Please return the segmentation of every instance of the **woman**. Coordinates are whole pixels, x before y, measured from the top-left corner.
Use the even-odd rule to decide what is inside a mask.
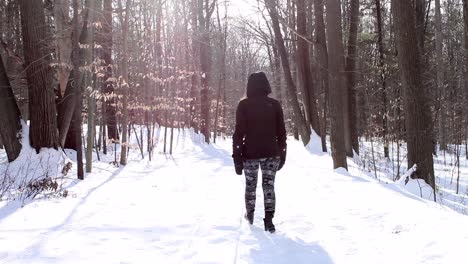
[[[241,176],[243,169],[246,177],[245,199],[246,211],[245,218],[253,225],[256,196],[256,190],[259,166],[262,171],[262,184],[264,195],[265,216],[264,221],[265,231],[275,232],[275,227],[272,221],[275,211],[275,198],[274,183],[276,171],[281,169],[285,163],[286,153],[286,134],[283,113],[280,103],[276,100],[267,96],[271,93],[271,88],[265,73],[259,72],[250,75],[248,80],[247,89],[247,97],[240,101],[236,113],[236,123],[235,132],[233,136],[233,156],[236,173]]]

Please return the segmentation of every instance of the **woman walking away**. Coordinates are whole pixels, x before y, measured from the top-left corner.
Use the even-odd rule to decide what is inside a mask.
[[[246,211],[245,217],[252,225],[254,217],[258,171],[260,166],[262,173],[262,185],[264,196],[265,217],[264,220],[265,231],[275,232],[275,227],[272,221],[275,211],[275,197],[274,184],[276,171],[281,169],[285,163],[286,153],[286,134],[283,113],[280,103],[276,100],[267,96],[271,93],[271,88],[265,73],[259,72],[250,75],[248,80],[247,89],[247,97],[240,101],[237,108],[235,132],[233,136],[233,156],[236,173],[241,176],[243,169],[246,177],[245,201]]]

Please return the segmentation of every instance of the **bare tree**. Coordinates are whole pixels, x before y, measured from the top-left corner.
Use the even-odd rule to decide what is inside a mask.
[[[129,24],[130,0],[127,0],[125,8],[125,15],[123,23],[122,36],[123,43],[122,64],[122,79],[120,84],[122,91],[123,95],[122,100],[122,110],[123,114],[122,121],[122,138],[121,149],[120,164],[125,165],[127,164],[127,156],[128,144],[127,139],[128,129],[128,81],[128,36]],[[121,4],[119,0],[120,7]]]
[[[211,17],[214,11],[217,0],[208,1],[206,0],[198,0],[198,24],[200,36],[199,45],[200,43],[200,63],[201,79],[200,102],[201,115],[200,122],[200,129],[205,138],[205,142],[210,143],[210,109],[211,105],[210,92],[211,64],[211,59],[210,32]]]
[[[80,30],[79,13],[78,9],[79,7],[78,0],[73,0],[73,30],[74,30],[72,42],[73,52],[72,60],[73,66],[74,91],[75,93],[74,100],[75,98],[75,107],[74,112],[73,129],[75,133],[75,141],[77,144],[77,161],[78,165],[77,172],[78,179],[83,180],[84,178],[83,164],[82,141],[81,135],[82,129],[82,96],[80,74],[80,67],[82,64],[83,56],[80,56],[80,39],[79,34]],[[83,27],[87,31],[87,17]]]
[[[464,28],[464,50],[465,58],[464,81],[465,101],[465,105],[468,101],[468,0],[463,0],[463,6]],[[464,111],[465,119],[465,147],[466,159],[468,159],[468,109],[466,106],[465,109],[465,113]]]
[[[382,25],[382,9],[380,0],[376,0],[376,9],[377,31],[378,39],[377,39],[379,55],[379,72],[381,85],[382,111],[382,134],[384,142],[384,157],[389,157],[388,136],[387,137],[388,132],[387,103],[387,79],[385,65],[384,47]]]
[[[112,33],[113,25],[112,17],[113,11],[112,4],[112,0],[103,0],[103,18],[104,20],[102,26],[102,58],[104,61],[104,65],[106,69],[102,88],[105,95],[105,100],[104,104],[105,106],[103,111],[104,113],[103,117],[107,128],[107,137],[112,140],[118,140],[119,136],[117,130],[115,99],[113,75],[113,61],[112,57],[113,39]]]
[[[41,148],[53,148],[57,149],[59,145],[57,131],[56,109],[55,104],[55,97],[52,85],[52,81],[53,75],[50,66],[50,50],[47,40],[47,27],[45,14],[42,1],[32,0],[19,0],[21,13],[22,31],[27,80],[28,80],[29,94],[30,132],[31,145],[38,153]]]
[[[356,103],[357,105],[356,92],[356,71],[357,49],[357,37],[359,22],[359,0],[351,0],[350,17],[350,24],[348,44],[348,53],[346,59],[346,64],[345,68],[346,74],[346,88],[348,95],[348,107],[345,111],[346,116],[344,117],[345,123],[345,145],[347,156],[352,157],[353,155],[353,150],[359,153],[359,146],[357,126],[358,121],[357,116],[357,110]]]
[[[439,94],[439,103],[440,101],[438,124],[439,124],[438,131],[439,137],[438,141],[439,141],[440,150],[447,150],[446,133],[446,108],[444,100],[445,100],[445,90],[443,80],[443,66],[443,53],[442,24],[441,13],[440,0],[435,0],[435,20],[436,52],[436,62],[437,66],[436,71],[436,82],[437,90]]]
[[[0,124],[9,124],[7,125],[0,125],[0,145],[5,146],[5,148],[9,162],[13,161],[17,158],[20,153],[21,149],[21,145],[18,137],[21,130],[21,114],[17,105],[13,91],[6,73],[6,70],[4,66],[2,57],[0,54]]]
[[[317,83],[319,86],[318,90],[321,92],[323,100],[322,101],[322,121],[321,125],[322,143],[322,151],[327,152],[326,140],[327,120],[327,111],[329,83],[328,72],[328,51],[326,41],[324,17],[324,11],[323,0],[313,0],[314,8],[315,33],[315,45],[317,65],[319,70],[318,79]]]
[[[307,37],[306,9],[305,0],[297,0],[297,31],[298,35],[297,52],[297,61],[299,73],[299,77],[301,78],[302,91],[304,92],[304,99],[306,116],[310,124],[317,134],[321,135],[320,124],[318,115],[316,95],[312,79],[310,64],[309,47],[309,41],[306,39]]]
[[[83,84],[86,89],[87,103],[87,128],[86,151],[85,155],[86,163],[86,172],[91,174],[92,170],[93,157],[92,156],[95,138],[96,131],[95,124],[96,102],[94,92],[94,87],[96,83],[95,73],[92,73],[93,68],[93,57],[94,45],[95,41],[94,36],[95,32],[94,29],[96,2],[95,0],[86,0],[85,7],[88,11],[88,18],[89,22],[88,29],[88,34],[86,35],[86,39],[84,39],[85,49],[84,55],[85,65],[88,69],[84,74]]]
[[[326,0],[326,11],[327,9],[326,21],[328,45],[328,50],[333,50],[334,52],[328,54],[329,86],[329,98],[330,112],[331,134],[331,145],[334,168],[342,167],[347,169],[346,151],[345,147],[344,130],[343,106],[346,107],[345,101],[347,101],[346,92],[343,81],[344,77],[344,59],[343,55],[344,51],[342,40],[341,16],[340,1],[338,0]]]
[[[287,93],[291,100],[290,101],[293,109],[295,121],[299,131],[303,144],[306,145],[310,142],[310,129],[306,122],[304,116],[302,115],[297,96],[296,87],[292,76],[289,62],[286,49],[280,28],[278,16],[277,12],[277,8],[275,0],[265,0],[265,4],[272,21],[272,24],[275,37],[275,44],[277,45],[279,54],[281,58],[281,62],[283,67],[283,72],[287,85],[288,92]]]
[[[432,134],[431,119],[426,92],[422,85],[421,62],[421,57],[417,39],[416,23],[414,13],[415,8],[411,1],[401,0],[392,0],[392,10],[396,31],[396,41],[397,45],[400,75],[403,87],[403,93],[405,116],[407,146],[408,150],[408,168],[411,168],[416,163],[417,169],[416,177],[426,180],[433,188],[435,194],[435,184],[432,151]]]

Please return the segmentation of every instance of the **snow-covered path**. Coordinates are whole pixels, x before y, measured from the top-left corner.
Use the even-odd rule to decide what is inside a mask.
[[[277,174],[276,187],[277,195],[276,234],[263,232],[263,200],[260,183],[257,196],[257,208],[254,225],[250,226],[241,218],[244,211],[243,196],[244,178],[233,173],[229,140],[213,146],[194,144],[190,138],[179,135],[176,141],[176,150],[173,156],[158,154],[153,162],[132,160],[127,167],[117,169],[105,163],[98,163],[94,172],[84,181],[71,187],[69,198],[40,200],[18,209],[15,204],[0,204],[0,263],[305,263],[400,263],[466,263],[466,246],[468,242],[468,217],[402,192],[396,184],[384,185],[364,176],[352,176],[346,173],[333,172],[330,157],[313,155],[297,142],[289,142],[287,165]]]

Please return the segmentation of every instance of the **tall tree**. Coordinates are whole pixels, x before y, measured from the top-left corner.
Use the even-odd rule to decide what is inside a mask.
[[[80,76],[80,67],[84,58],[80,53],[80,38],[79,34],[80,30],[79,13],[79,7],[78,0],[73,0],[73,37],[72,41],[73,53],[72,59],[73,67],[74,90],[75,94],[74,98],[75,102],[74,120],[73,125],[75,133],[75,140],[77,144],[77,173],[78,179],[83,180],[84,178],[83,164],[82,141],[81,137],[82,127],[82,90]],[[87,29],[87,18],[85,18],[83,27],[86,32]]]
[[[357,49],[357,37],[359,22],[359,0],[351,0],[350,17],[350,24],[348,44],[348,53],[346,59],[346,64],[345,68],[346,74],[346,89],[348,93],[348,109],[345,109],[346,116],[344,117],[345,121],[345,145],[347,156],[352,157],[353,155],[353,150],[359,153],[359,146],[357,126],[358,122],[357,115],[357,110],[356,103],[357,105],[356,90],[356,71]]]
[[[376,0],[376,6],[377,34],[378,38],[377,40],[379,55],[379,74],[381,86],[382,110],[382,134],[384,142],[384,157],[388,158],[389,156],[388,135],[387,137],[388,131],[388,125],[387,102],[387,82],[384,47],[383,34],[382,26],[383,22],[382,15],[382,8],[380,0]]]
[[[464,86],[465,96],[465,105],[468,101],[468,0],[463,0],[463,6],[464,28],[464,51],[465,57],[464,82],[465,88]],[[466,159],[468,159],[468,109],[466,106],[465,108],[465,112],[463,113],[465,116],[465,145]]]
[[[315,47],[317,59],[317,64],[319,71],[317,84],[319,85],[318,90],[323,94],[322,117],[321,129],[322,139],[322,151],[325,152],[327,151],[326,140],[327,118],[327,111],[329,83],[328,72],[328,51],[326,41],[325,29],[324,16],[324,11],[323,0],[313,0],[314,7],[315,35]]]
[[[94,46],[95,41],[94,36],[94,26],[96,10],[96,0],[86,0],[85,7],[88,11],[89,17],[88,16],[89,23],[88,34],[87,34],[83,44],[86,46],[84,54],[85,66],[89,68],[84,74],[84,78],[83,83],[86,88],[87,102],[87,130],[86,151],[85,155],[86,163],[86,172],[91,174],[92,170],[93,156],[92,157],[96,131],[95,122],[96,102],[94,93],[94,89],[96,84],[96,74],[91,72],[92,66]]]
[[[435,192],[435,184],[432,151],[432,136],[431,115],[428,103],[426,92],[422,84],[421,61],[421,57],[417,39],[416,24],[414,13],[415,7],[411,1],[403,0],[392,0],[392,10],[396,32],[396,38],[400,75],[403,87],[403,95],[405,115],[406,134],[408,154],[407,158],[409,169],[415,164],[417,165],[416,177],[423,179],[433,187]]]
[[[298,35],[297,52],[297,61],[300,79],[301,79],[302,90],[304,94],[304,101],[307,119],[312,127],[319,136],[321,133],[319,119],[318,115],[316,95],[312,78],[310,65],[309,46],[309,42],[307,39],[307,27],[306,12],[307,12],[305,0],[297,0],[297,31]]]
[[[265,4],[272,21],[273,30],[275,37],[275,45],[277,45],[279,54],[281,59],[281,63],[283,68],[283,72],[287,85],[288,92],[287,93],[290,98],[290,102],[292,106],[295,120],[297,126],[303,143],[305,145],[309,144],[310,138],[310,129],[306,122],[305,118],[302,114],[297,97],[296,86],[294,82],[292,77],[291,70],[284,41],[279,24],[279,20],[277,12],[277,5],[275,0],[265,0]]]
[[[104,20],[102,26],[102,58],[104,61],[104,65],[106,69],[104,78],[103,87],[103,91],[105,95],[104,110],[103,114],[105,123],[107,127],[107,138],[114,140],[118,140],[119,138],[117,128],[115,99],[113,75],[113,61],[112,57],[113,39],[112,33],[113,27],[113,23],[112,19],[113,15],[112,0],[103,0],[103,18]]]
[[[123,95],[122,96],[122,111],[123,115],[122,120],[122,140],[121,149],[120,164],[125,165],[127,164],[127,158],[128,144],[127,139],[128,129],[128,92],[129,88],[128,83],[128,42],[129,20],[130,0],[127,0],[125,8],[125,16],[123,21],[122,38],[123,43],[122,64],[122,74],[121,87]],[[120,0],[119,2],[120,6],[121,6]]]
[[[18,135],[21,130],[21,114],[17,105],[14,94],[7,75],[6,70],[4,66],[2,57],[0,54],[0,124],[5,124],[0,126],[0,137],[4,143],[0,145],[4,145],[7,155],[9,162],[13,161],[17,158],[20,153],[21,149],[21,145],[19,140]]]
[[[331,137],[332,159],[333,157],[334,168],[342,167],[347,169],[346,151],[345,147],[343,107],[347,99],[345,87],[343,82],[344,64],[344,51],[342,39],[341,16],[340,0],[327,0],[326,3],[326,28],[328,43],[328,50],[333,51],[334,52],[328,54],[329,86],[329,99],[330,113]]]
[[[53,75],[50,67],[51,53],[49,45],[47,41],[47,24],[43,5],[42,1],[32,0],[19,0],[21,15],[22,30],[24,53],[26,68],[26,72],[29,90],[30,135],[31,146],[39,152],[40,148],[53,148],[57,149],[59,145],[58,139],[55,100],[52,82]]]
[[[200,43],[200,63],[201,79],[200,102],[201,115],[200,116],[200,129],[205,138],[205,142],[210,143],[210,112],[211,104],[210,95],[211,61],[212,52],[210,44],[210,30],[211,18],[214,11],[217,0],[207,1],[209,0],[199,0],[198,11],[198,23],[200,35],[199,45]]]
[[[438,138],[440,149],[443,150],[447,150],[446,133],[446,124],[445,95],[445,89],[443,83],[443,74],[444,69],[443,60],[443,51],[442,26],[441,9],[440,0],[435,0],[435,21],[436,53],[436,65],[437,63],[436,72],[436,84],[437,90],[439,94],[439,100],[440,104],[439,109],[439,125],[438,130],[439,140]]]

